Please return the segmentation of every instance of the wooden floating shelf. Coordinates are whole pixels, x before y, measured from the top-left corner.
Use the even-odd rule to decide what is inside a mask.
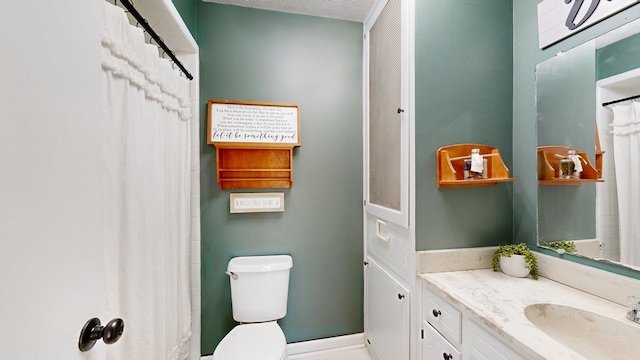
[[[538,164],[538,185],[568,186],[578,186],[585,182],[604,182],[601,169],[602,165],[602,155],[604,151],[596,150],[596,167],[593,166],[586,153],[578,149],[570,147],[554,145],[548,146],[541,146],[537,148]],[[569,150],[574,150],[574,152],[587,162],[582,164],[583,170],[579,179],[575,178],[568,179],[560,178],[559,169],[559,163],[566,155]]]
[[[215,143],[216,150],[217,178],[220,189],[244,189],[267,188],[291,188],[293,172],[292,168],[293,150],[294,145],[285,145],[233,143]]]
[[[495,185],[502,182],[512,182],[516,180],[509,177],[509,170],[506,166],[501,158],[499,150],[493,147],[485,145],[468,143],[466,144],[455,144],[439,148],[436,153],[437,169],[437,184],[438,188],[464,187],[475,186],[484,186]],[[464,179],[464,160],[470,158],[471,150],[475,148],[479,149],[481,154],[487,161],[487,179]]]

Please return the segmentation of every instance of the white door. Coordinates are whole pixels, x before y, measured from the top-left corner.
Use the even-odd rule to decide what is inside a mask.
[[[364,111],[365,115],[364,158],[365,254],[365,336],[374,356],[382,360],[405,360],[415,358],[415,353],[410,347],[414,326],[411,321],[411,291],[415,283],[415,241],[411,197],[413,182],[410,162],[413,144],[411,137],[413,112],[411,84],[411,51],[413,0],[381,0],[365,24],[364,41],[365,57]]]
[[[78,348],[78,338],[85,321],[98,316],[104,325],[109,319],[105,319],[104,262],[102,244],[102,143],[101,112],[100,43],[101,0],[66,0],[62,1],[0,1],[0,297],[0,354],[2,359],[103,359],[106,345],[100,342],[89,352],[81,353]]]

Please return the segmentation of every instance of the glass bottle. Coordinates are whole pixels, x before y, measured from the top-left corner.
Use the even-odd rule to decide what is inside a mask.
[[[560,171],[560,178],[565,179],[569,179],[573,177],[575,169],[575,164],[573,158],[575,155],[575,150],[569,150],[566,157],[561,160],[559,165]]]

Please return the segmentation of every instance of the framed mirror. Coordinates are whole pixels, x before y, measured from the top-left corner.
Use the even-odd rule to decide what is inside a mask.
[[[611,262],[640,271],[640,169],[640,142],[640,19],[629,23],[544,61],[536,65],[536,119],[538,154],[538,245],[602,261]],[[560,165],[569,157],[568,150],[576,151],[579,157],[571,159],[585,167],[579,176],[572,170],[566,179]],[[591,166],[596,172],[587,174]],[[638,100],[628,100],[636,96]]]

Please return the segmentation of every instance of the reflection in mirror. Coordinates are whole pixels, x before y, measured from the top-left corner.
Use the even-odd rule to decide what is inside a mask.
[[[583,176],[562,181],[559,169],[548,169],[559,166],[559,159],[567,157],[564,153],[548,154],[547,177],[551,170],[557,180],[539,180],[538,192],[538,245],[554,248],[592,258],[620,263],[640,270],[640,167],[640,117],[633,120],[634,108],[640,115],[640,99],[622,101],[612,105],[601,104],[640,95],[640,20],[635,21],[542,62],[536,66],[536,100],[537,142],[540,149],[577,149],[599,172],[591,180]],[[543,171],[539,153],[539,179]],[[621,125],[613,128],[612,123]],[[636,140],[630,140],[635,134]]]

